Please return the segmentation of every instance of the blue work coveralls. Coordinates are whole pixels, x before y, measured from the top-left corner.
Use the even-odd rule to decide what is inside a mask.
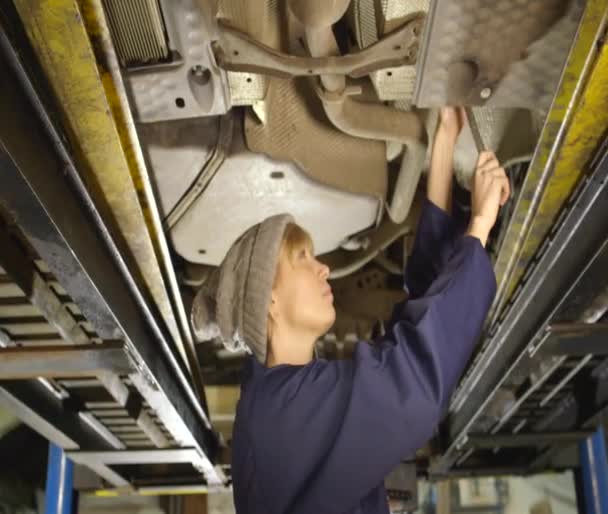
[[[477,238],[460,234],[452,217],[429,201],[425,200],[413,250],[405,271],[405,289],[410,294],[406,301],[397,305],[383,335],[372,343],[358,342],[352,359],[343,361],[314,360],[306,365],[283,365],[267,368],[252,357],[246,362],[233,435],[232,469],[235,506],[238,514],[387,514],[389,510],[383,480],[402,459],[409,458],[432,437],[473,349],[496,291],[496,283],[490,259]]]

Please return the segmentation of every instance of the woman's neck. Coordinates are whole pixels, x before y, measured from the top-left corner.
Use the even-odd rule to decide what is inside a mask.
[[[317,339],[316,335],[290,330],[281,329],[276,326],[268,346],[268,352],[266,362],[266,367],[274,367],[282,364],[297,365],[305,365],[309,363],[313,360],[313,352],[315,343]]]

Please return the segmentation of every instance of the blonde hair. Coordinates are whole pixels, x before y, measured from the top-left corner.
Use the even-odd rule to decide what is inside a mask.
[[[298,252],[303,248],[308,248],[313,253],[313,242],[310,234],[297,224],[293,223],[288,223],[285,229],[282,239],[280,253],[286,255],[291,264]],[[269,310],[267,325],[267,344],[269,345],[272,337],[273,323]],[[277,267],[273,287],[276,286],[279,275]]]
[[[292,261],[297,253],[299,251],[303,248],[309,248],[312,254],[313,250],[313,242],[309,233],[297,224],[293,223],[288,223],[283,236],[281,251],[286,253],[289,260]]]

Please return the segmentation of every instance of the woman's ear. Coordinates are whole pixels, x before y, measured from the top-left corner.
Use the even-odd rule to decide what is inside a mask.
[[[269,307],[269,320],[276,322],[278,318],[278,300],[276,292],[273,290],[271,293],[271,299]]]

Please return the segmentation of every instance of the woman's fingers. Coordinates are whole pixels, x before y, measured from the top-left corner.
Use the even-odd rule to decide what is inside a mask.
[[[491,187],[500,189],[500,199],[499,203],[501,207],[507,202],[511,194],[510,182],[503,168],[499,168],[487,172],[484,176],[490,180],[491,180]]]
[[[509,200],[511,193],[510,181],[506,175],[500,179],[503,184],[502,191],[502,193],[500,205],[503,206]]]
[[[498,164],[498,159],[497,161],[496,156],[493,151],[482,151],[479,155],[477,163],[477,169],[483,168],[493,161],[497,162]]]
[[[478,170],[482,172],[487,172],[492,171],[496,169],[500,169],[500,165],[499,161],[495,158],[491,158],[491,159],[485,162],[482,165],[478,166]]]

